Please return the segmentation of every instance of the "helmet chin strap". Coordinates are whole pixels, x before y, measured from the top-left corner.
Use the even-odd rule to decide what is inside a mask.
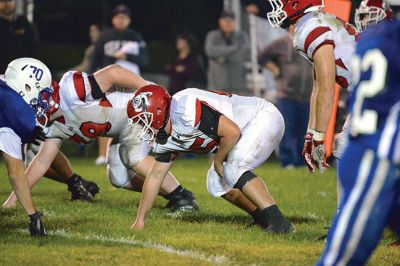
[[[36,118],[36,124],[42,128],[42,129],[46,128],[46,126],[48,123],[48,117],[46,116],[44,116],[45,121],[43,125],[41,122],[37,119],[39,118]]]

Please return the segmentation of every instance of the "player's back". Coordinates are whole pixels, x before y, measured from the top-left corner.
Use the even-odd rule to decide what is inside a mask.
[[[200,109],[199,104],[204,103],[210,106],[226,116],[233,121],[242,129],[251,119],[255,117],[259,110],[265,105],[270,103],[260,98],[254,97],[249,97],[236,95],[223,92],[199,90],[201,89],[190,88],[179,92],[173,96],[173,99],[171,105],[171,119],[181,119],[177,116],[182,116],[182,118],[192,122],[192,126],[198,124],[195,122],[196,116],[196,112]]]
[[[0,80],[0,128],[5,127],[10,128],[24,141],[29,140],[36,124],[36,118],[34,113],[32,109],[28,104],[26,104],[22,97],[5,83],[4,81]]]
[[[318,12],[311,12],[300,18],[296,27],[294,41],[294,47],[305,58],[312,63],[313,56],[320,47],[328,44],[333,45],[334,49],[335,62],[336,66],[336,82],[343,87],[346,88],[350,85],[352,80],[350,71],[351,63],[351,56],[354,50],[356,43],[357,30],[350,24],[328,13]]]
[[[386,21],[369,28],[362,36],[357,47],[354,62],[355,86],[349,97],[349,107],[352,113],[351,134],[350,139],[376,151],[379,157],[389,159],[397,163],[400,163],[400,62],[399,56],[400,52],[400,21],[396,20],[394,21]]]
[[[116,91],[108,94],[101,99],[94,99],[92,95],[92,88],[95,82],[93,77],[85,73],[70,71],[65,74],[60,82],[60,107],[63,113],[62,123],[55,124],[62,130],[55,130],[53,134],[58,134],[69,135],[70,139],[78,142],[87,143],[92,141],[99,136],[109,136],[114,137],[118,136],[123,129],[128,126],[128,119],[126,111],[127,104],[132,94]]]

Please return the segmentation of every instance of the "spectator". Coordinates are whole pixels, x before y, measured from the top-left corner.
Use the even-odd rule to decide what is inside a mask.
[[[148,54],[145,42],[140,33],[128,28],[131,22],[131,11],[126,5],[119,5],[114,8],[112,15],[112,24],[113,28],[105,31],[100,35],[99,39],[95,44],[93,59],[89,69],[92,73],[101,68],[115,63],[137,74],[140,74],[140,68],[146,65],[148,61]],[[106,157],[108,138],[99,137],[98,146],[98,156],[94,163],[97,165],[106,164]]]
[[[104,31],[95,45],[95,49],[93,58],[90,69],[90,73],[108,65],[116,63],[128,69],[137,74],[140,74],[140,68],[146,65],[148,61],[148,54],[145,42],[140,33],[128,28],[131,22],[131,11],[126,5],[119,5],[114,8],[112,19],[112,29]]]
[[[169,83],[168,88],[171,95],[188,87],[199,87],[202,80],[203,74],[203,69],[199,61],[199,57],[196,53],[196,47],[197,41],[193,35],[189,33],[178,35],[176,42],[176,49],[178,53],[177,58],[173,64],[167,65],[165,72],[169,77]]]
[[[95,44],[99,38],[101,33],[100,27],[96,24],[91,24],[89,28],[89,37],[91,42],[90,46],[86,48],[82,62],[74,68],[76,70],[82,72],[88,72],[91,62],[92,61],[94,52]]]
[[[289,35],[285,35],[268,45],[259,56],[259,63],[269,69],[275,77],[277,84],[277,106],[284,118],[285,122],[285,132],[279,147],[279,156],[282,166],[288,169],[305,165],[301,155],[301,151],[303,147],[303,133],[307,130],[309,102],[312,86],[311,66],[293,49],[293,44]]]
[[[89,36],[91,44],[90,46],[86,48],[82,62],[78,65],[72,68],[75,70],[81,72],[89,72],[89,68],[93,57],[95,44],[99,38],[101,33],[100,26],[96,24],[91,24],[89,27]],[[106,138],[98,138],[98,147],[99,161],[95,161],[97,165],[106,163],[106,157],[105,157],[107,149],[107,145],[108,139]],[[79,148],[77,152],[77,156],[82,156],[87,155],[86,144],[79,144]]]
[[[219,29],[212,31],[207,34],[205,45],[205,51],[209,60],[208,81],[208,88],[210,89],[229,90],[233,92],[242,90],[246,87],[245,82],[245,73],[244,62],[249,59],[250,49],[249,39],[246,33],[235,31],[234,14],[229,11],[223,11],[219,20]]]
[[[5,73],[8,63],[17,58],[24,57],[34,57],[36,51],[38,36],[34,26],[23,16],[17,16],[15,12],[15,0],[0,0],[0,33],[1,37],[0,46],[0,73]]]

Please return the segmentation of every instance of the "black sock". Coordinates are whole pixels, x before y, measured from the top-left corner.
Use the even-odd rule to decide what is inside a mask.
[[[181,194],[185,189],[184,189],[180,184],[177,188],[170,193],[164,196],[165,199],[169,200]]]
[[[263,216],[268,222],[269,224],[273,225],[277,225],[281,223],[285,219],[283,215],[277,205],[276,204],[271,206],[270,206],[260,211],[261,213],[262,211]]]

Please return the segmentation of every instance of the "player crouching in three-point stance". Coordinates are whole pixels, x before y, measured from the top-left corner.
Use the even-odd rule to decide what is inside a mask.
[[[52,92],[51,85],[51,74],[48,68],[41,62],[32,58],[21,58],[13,61],[8,65],[5,74],[5,81],[0,80],[0,149],[4,158],[11,184],[19,201],[29,216],[30,221],[29,228],[31,236],[45,236],[46,234],[44,227],[41,220],[42,213],[37,211],[32,199],[25,171],[23,160],[23,143],[28,143],[40,137],[42,129],[37,122],[37,118],[42,118],[50,107],[48,100]]]
[[[140,124],[144,126],[139,138],[150,135],[150,141],[156,136],[154,150],[156,161],[146,179],[136,220],[133,225],[133,229],[144,229],[145,219],[153,204],[158,191],[178,152],[215,152],[214,162],[208,172],[207,179],[207,190],[214,196],[220,196],[253,215],[255,222],[268,232],[279,233],[293,232],[293,226],[282,214],[269,193],[264,182],[254,174],[253,170],[265,161],[279,144],[284,132],[284,124],[283,117],[274,105],[262,99],[254,97],[246,97],[196,89],[187,89],[180,92],[171,97],[164,88],[154,85],[148,85],[136,91],[128,106],[128,114],[133,125]]]
[[[110,137],[114,139],[108,150],[108,176],[111,183],[117,187],[135,191],[141,191],[144,180],[153,165],[154,158],[148,155],[150,144],[137,139],[137,132],[141,131],[141,126],[130,127],[128,123],[127,109],[127,103],[132,96],[132,92],[117,91],[111,88],[118,86],[135,89],[145,86],[148,82],[131,72],[117,65],[112,65],[96,72],[92,75],[74,71],[67,72],[60,82],[59,90],[54,90],[53,100],[57,102],[57,107],[49,112],[51,124],[46,131],[46,138],[41,145],[40,149],[26,170],[30,186],[33,186],[45,173],[58,153],[63,141],[68,139],[80,143],[88,143],[100,136]],[[167,206],[173,210],[198,210],[198,205],[191,192],[185,189],[180,185],[172,174],[168,173],[167,177],[161,188],[160,194],[170,201]],[[5,204],[10,205],[15,204],[16,198],[12,193]]]
[[[385,227],[390,225],[400,236],[400,178],[399,174],[400,160],[400,61],[398,56],[400,52],[400,0],[386,0],[396,14],[396,20],[382,22],[367,29],[362,35],[357,46],[355,55],[353,59],[354,87],[351,91],[349,98],[351,118],[349,140],[338,168],[339,176],[344,189],[342,209],[338,213],[332,223],[325,249],[317,265],[364,265],[379,241]]]

